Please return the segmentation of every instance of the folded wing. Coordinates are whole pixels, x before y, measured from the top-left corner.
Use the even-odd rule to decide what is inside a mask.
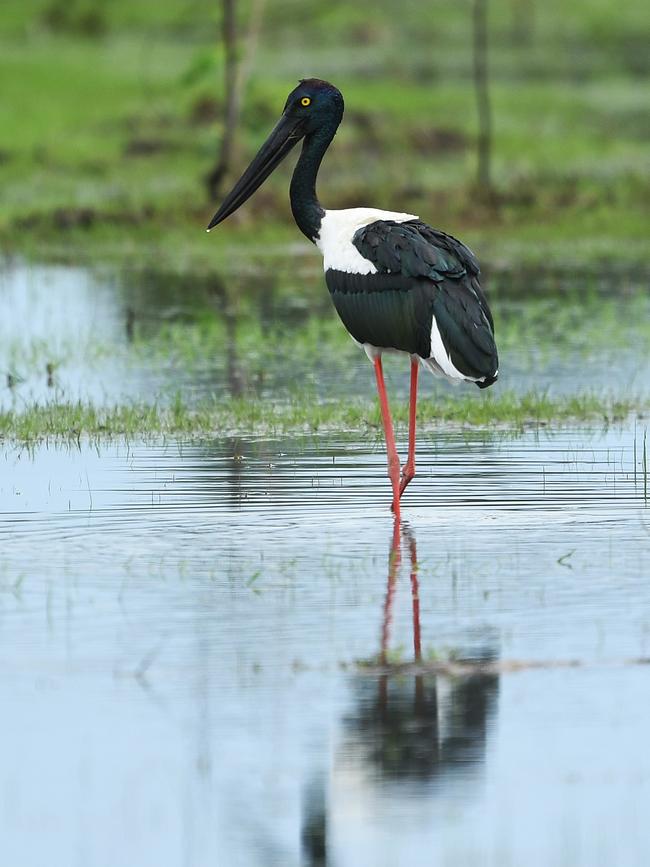
[[[483,388],[495,381],[499,368],[492,315],[479,282],[479,265],[472,252],[458,240],[417,220],[402,222],[380,220],[356,230],[352,242],[362,256],[373,264],[377,273],[355,274],[333,270],[326,271],[327,284],[340,317],[354,338],[360,343],[401,350],[431,360],[439,370],[452,378],[468,378]]]

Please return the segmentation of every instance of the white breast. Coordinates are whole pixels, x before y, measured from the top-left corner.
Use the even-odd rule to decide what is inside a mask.
[[[355,209],[327,210],[322,219],[319,235],[314,241],[323,254],[325,270],[333,269],[349,273],[362,274],[376,273],[377,269],[372,262],[363,257],[352,242],[352,238],[359,228],[380,220],[387,220],[395,222],[404,222],[419,219],[414,215],[369,208],[353,208]]]

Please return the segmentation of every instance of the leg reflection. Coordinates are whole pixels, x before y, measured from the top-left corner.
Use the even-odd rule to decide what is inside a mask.
[[[400,533],[400,520],[396,517],[393,524],[393,533],[390,546],[387,587],[383,611],[380,650],[380,661],[382,665],[386,666],[390,637],[396,580],[401,562]],[[378,687],[379,695],[378,710],[383,714],[387,704],[388,690],[388,674],[382,674],[379,678]]]
[[[319,777],[306,787],[303,793],[302,804],[301,833],[301,845],[302,853],[301,864],[305,867],[324,867],[327,863],[327,805],[325,780]]]
[[[411,528],[395,520],[390,548],[386,594],[383,605],[379,661],[381,672],[373,677],[359,675],[354,678],[354,710],[346,720],[346,754],[375,771],[369,779],[384,780],[406,780],[441,783],[482,764],[485,754],[489,718],[495,712],[499,683],[498,675],[479,673],[465,677],[451,677],[436,671],[427,672],[427,664],[423,657],[420,615],[420,585],[415,534]],[[390,658],[389,648],[394,621],[401,560],[400,528],[404,546],[409,552],[413,659],[417,665],[413,675],[405,674],[403,664],[395,665]],[[478,662],[495,658],[496,652],[489,638],[482,636],[480,649],[471,651],[455,650],[455,657]]]
[[[408,525],[404,525],[404,535],[409,547],[410,563],[410,576],[412,607],[413,639],[414,661],[421,662],[421,655],[420,608],[417,555],[416,541],[413,533]],[[422,674],[416,674],[415,679],[415,702],[416,710],[423,711],[425,701],[424,682]]]

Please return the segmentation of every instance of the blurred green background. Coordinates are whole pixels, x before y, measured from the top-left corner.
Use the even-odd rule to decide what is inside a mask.
[[[477,113],[472,75],[472,4],[466,0],[353,3],[243,0],[235,4],[241,53],[248,68],[231,176],[243,167],[270,129],[298,77],[326,77],[338,85],[346,97],[346,116],[321,172],[320,195],[327,207],[370,205],[417,213],[425,220],[462,237],[493,267],[517,268],[525,263],[558,268],[596,268],[604,262],[637,267],[646,260],[650,193],[650,17],[646,0],[616,4],[608,0],[489,0],[489,86],[493,117],[492,198],[487,202],[476,188]],[[203,230],[217,204],[208,197],[205,180],[218,156],[225,102],[220,3],[195,0],[11,0],[0,5],[0,179],[3,205],[0,221],[3,249],[37,259],[153,263],[180,270],[232,267],[234,262],[286,252],[288,243],[309,251],[292,223],[288,200],[289,160],[236,217],[208,237]],[[252,15],[259,29],[255,50],[248,49]]]

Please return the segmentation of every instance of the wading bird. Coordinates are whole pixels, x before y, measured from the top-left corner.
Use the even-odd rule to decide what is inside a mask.
[[[210,222],[208,232],[239,208],[258,188],[301,139],[305,141],[292,177],[290,191],[291,211],[300,230],[323,253],[326,282],[335,307],[345,327],[374,365],[386,442],[389,476],[393,490],[392,510],[399,519],[400,497],[415,474],[415,440],[418,373],[420,365],[454,382],[469,381],[485,389],[497,379],[498,361],[492,316],[478,278],[480,268],[472,252],[457,239],[420,221],[416,215],[366,208],[324,210],[314,188],[321,161],[341,122],[345,105],[341,92],[333,85],[320,79],[305,79],[289,95],[280,120]],[[390,350],[409,354],[411,361],[408,458],[401,474],[382,368],[382,354]]]

